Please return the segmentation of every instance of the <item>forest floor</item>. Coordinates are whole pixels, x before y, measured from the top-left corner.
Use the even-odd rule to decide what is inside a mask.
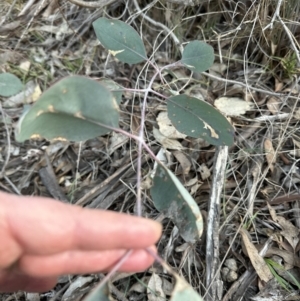
[[[166,111],[166,105],[156,94],[150,94],[148,98],[145,125],[146,142],[155,154],[163,150],[169,167],[193,197],[201,210],[204,226],[203,236],[194,244],[186,243],[171,220],[165,217],[155,209],[148,189],[143,190],[143,216],[163,222],[164,232],[158,244],[159,255],[206,300],[236,301],[241,300],[275,301],[288,300],[300,300],[300,190],[300,132],[298,128],[300,118],[299,85],[300,65],[300,2],[296,0],[207,0],[203,1],[167,0],[110,0],[86,1],[64,0],[2,0],[0,4],[0,73],[9,72],[21,79],[25,86],[24,91],[12,97],[1,98],[0,157],[1,178],[0,189],[14,194],[45,196],[87,207],[105,209],[132,214],[136,213],[136,172],[137,144],[128,138],[114,132],[80,143],[60,141],[29,140],[22,144],[15,140],[15,128],[25,106],[33,104],[43,92],[58,80],[69,75],[82,75],[97,80],[103,77],[111,79],[124,88],[144,89],[155,73],[148,64],[127,65],[119,61],[99,44],[91,24],[100,17],[115,18],[130,24],[142,37],[148,54],[159,68],[181,59],[178,41],[184,45],[193,40],[205,41],[214,48],[215,58],[213,66],[203,74],[192,73],[187,69],[164,70],[162,83],[159,79],[152,85],[160,93],[171,95],[184,92],[205,101],[223,112],[235,129],[235,143],[227,149],[225,176],[219,201],[220,210],[215,212],[217,240],[214,263],[207,262],[207,242],[212,240],[207,233],[207,216],[211,216],[210,208],[211,194],[214,189],[214,169],[217,153],[227,147],[216,147],[199,138],[167,136],[164,130],[170,124],[157,118]],[[175,281],[160,265],[156,264],[143,274],[116,274],[110,281],[111,300],[170,300]],[[41,294],[28,294],[21,292],[0,295],[1,301],[27,301],[83,300],[103,275],[68,275],[61,277],[54,290]],[[122,129],[134,133],[139,131],[142,94],[124,91],[120,108]],[[154,161],[144,153],[143,158],[142,182],[145,188],[148,184],[147,178],[154,168]],[[215,268],[208,284],[207,267],[211,264]],[[217,286],[219,293],[213,300],[210,294]],[[96,3],[99,7],[87,7]]]

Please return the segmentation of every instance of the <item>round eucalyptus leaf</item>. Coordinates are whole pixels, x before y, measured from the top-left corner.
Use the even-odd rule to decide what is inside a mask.
[[[3,73],[1,74],[0,75],[0,96],[9,97],[14,95],[18,93],[23,89],[23,85],[19,78],[12,74],[8,73]]]
[[[172,123],[178,131],[188,136],[196,138],[202,138],[212,145],[226,145],[231,146],[234,141],[234,129],[226,118],[218,111],[214,107],[199,99],[182,94],[168,98],[167,106],[168,116]]]
[[[199,72],[203,72],[210,68],[213,64],[214,60],[214,53],[213,48],[209,45],[203,42],[195,40],[187,44],[187,46],[185,47],[183,52],[181,61],[189,70]]]
[[[150,190],[151,195],[155,206],[158,211],[163,213],[173,221],[178,228],[183,239],[187,242],[193,243],[201,237],[203,229],[203,222],[201,213],[197,204],[192,197],[174,174],[167,168],[161,164],[158,164],[153,181],[153,185]]]
[[[114,56],[121,61],[130,64],[135,64],[147,60],[147,56],[145,48],[142,40],[138,33],[129,25],[122,21],[118,20],[113,20],[102,17],[93,22],[93,26],[97,37],[103,46]]]
[[[112,93],[103,85],[93,80],[79,76],[71,76],[61,80],[48,89],[31,108],[20,118],[18,127],[16,133],[16,140],[23,141],[32,138],[45,138],[49,140],[56,139],[75,141],[82,141],[106,134],[112,130],[105,127],[118,128],[119,116],[119,110],[118,105]]]

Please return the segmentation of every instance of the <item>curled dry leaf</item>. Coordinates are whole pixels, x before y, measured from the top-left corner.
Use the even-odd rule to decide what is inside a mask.
[[[267,107],[270,112],[274,115],[277,115],[279,113],[280,101],[280,100],[275,97],[270,97],[267,102]]]
[[[200,172],[202,180],[204,180],[208,179],[211,175],[210,171],[204,162],[203,164],[201,164],[199,168],[196,170]]]
[[[174,139],[171,139],[163,135],[159,130],[154,127],[153,130],[153,135],[157,142],[161,144],[165,149],[182,150],[183,148],[183,147],[180,143],[180,142]]]
[[[265,139],[264,144],[264,148],[267,161],[269,167],[272,173],[274,172],[274,165],[276,157],[275,155],[275,151],[273,147],[272,142],[270,139]]]
[[[280,232],[285,239],[287,240],[294,250],[296,249],[297,245],[299,242],[299,236],[300,230],[292,224],[292,223],[281,216],[277,216],[276,211],[271,207],[269,203],[267,203],[270,214],[274,222],[278,223],[281,226],[282,230]]]
[[[154,272],[150,278],[147,289],[148,301],[164,301],[166,300],[166,296],[163,290],[163,283],[161,278],[155,273]]]
[[[248,232],[244,229],[243,228],[239,230],[242,237],[244,245],[246,249],[251,262],[259,277],[262,281],[267,282],[273,278],[273,276],[263,258],[259,255],[258,251],[254,245],[250,240],[250,236]]]
[[[217,99],[216,99],[214,103],[215,107],[221,111],[223,113],[228,116],[237,116],[245,114],[245,113],[253,108],[253,104],[249,102],[247,102],[240,98],[234,97],[221,97]]]
[[[191,167],[191,163],[187,156],[183,153],[179,151],[174,151],[173,154],[180,164],[180,165],[182,169],[183,174],[186,175],[189,173]]]

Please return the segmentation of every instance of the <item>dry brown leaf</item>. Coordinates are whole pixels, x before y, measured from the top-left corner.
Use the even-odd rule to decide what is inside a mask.
[[[154,127],[153,130],[153,135],[157,142],[161,144],[165,149],[182,150],[184,147],[176,140],[175,139],[171,139],[163,135],[159,130]]]
[[[126,144],[129,139],[128,137],[123,134],[119,133],[113,132],[111,137],[110,140],[107,152],[108,152],[109,156],[110,155],[117,149]]]
[[[253,104],[249,102],[243,100],[243,99],[235,97],[221,97],[217,99],[216,99],[214,103],[215,107],[223,113],[228,116],[237,116],[245,114],[245,113],[253,108]]]
[[[264,144],[265,153],[268,165],[272,173],[274,172],[274,165],[276,157],[275,156],[275,151],[273,147],[272,142],[269,138],[265,139]]]
[[[284,83],[275,78],[275,92],[279,92],[282,91],[283,86],[284,88]]]
[[[274,222],[278,223],[281,226],[282,230],[280,233],[289,243],[292,247],[295,250],[299,241],[299,233],[300,233],[299,229],[292,224],[292,223],[281,216],[277,216],[276,212],[271,206],[269,203],[267,203],[270,214]]]
[[[279,112],[280,104],[280,100],[275,97],[270,97],[267,102],[267,107],[270,112],[274,115],[277,115]]]
[[[202,180],[206,180],[207,179],[211,176],[211,172],[210,171],[206,165],[204,162],[203,164],[199,165],[201,166],[196,170],[200,172]]]
[[[187,156],[183,153],[179,151],[174,151],[173,154],[180,164],[181,167],[184,175],[187,175],[189,172],[191,167],[191,163]]]
[[[252,242],[250,241],[248,232],[244,229],[243,228],[239,230],[242,237],[244,245],[246,249],[251,262],[258,275],[261,280],[267,283],[267,282],[273,278],[273,276],[263,258],[259,255],[258,251]]]
[[[266,255],[268,257],[272,257],[270,256],[277,255],[284,259],[285,265],[285,266],[287,265],[291,267],[296,267],[300,268],[300,258],[296,255],[288,251],[279,249],[280,248],[271,247],[271,248],[267,250]]]
[[[162,280],[157,274],[153,273],[149,280],[147,290],[148,300],[151,301],[164,301],[166,300],[166,296],[163,290],[162,285],[163,285]]]
[[[19,68],[23,70],[24,71],[28,72],[31,66],[31,62],[29,60],[25,60],[27,61],[24,61],[20,63]]]

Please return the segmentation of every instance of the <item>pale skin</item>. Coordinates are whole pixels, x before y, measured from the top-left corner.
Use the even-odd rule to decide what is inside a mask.
[[[155,259],[144,249],[149,247],[156,251],[154,244],[158,241],[161,234],[161,225],[153,221],[124,214],[106,211],[87,209],[62,203],[54,200],[38,197],[22,197],[0,192],[0,292],[10,292],[21,290],[32,292],[41,292],[49,290],[55,286],[58,276],[66,274],[83,274],[109,271],[128,249],[133,249],[134,251],[122,266],[121,271],[129,272],[134,271],[138,272],[147,269]]]

